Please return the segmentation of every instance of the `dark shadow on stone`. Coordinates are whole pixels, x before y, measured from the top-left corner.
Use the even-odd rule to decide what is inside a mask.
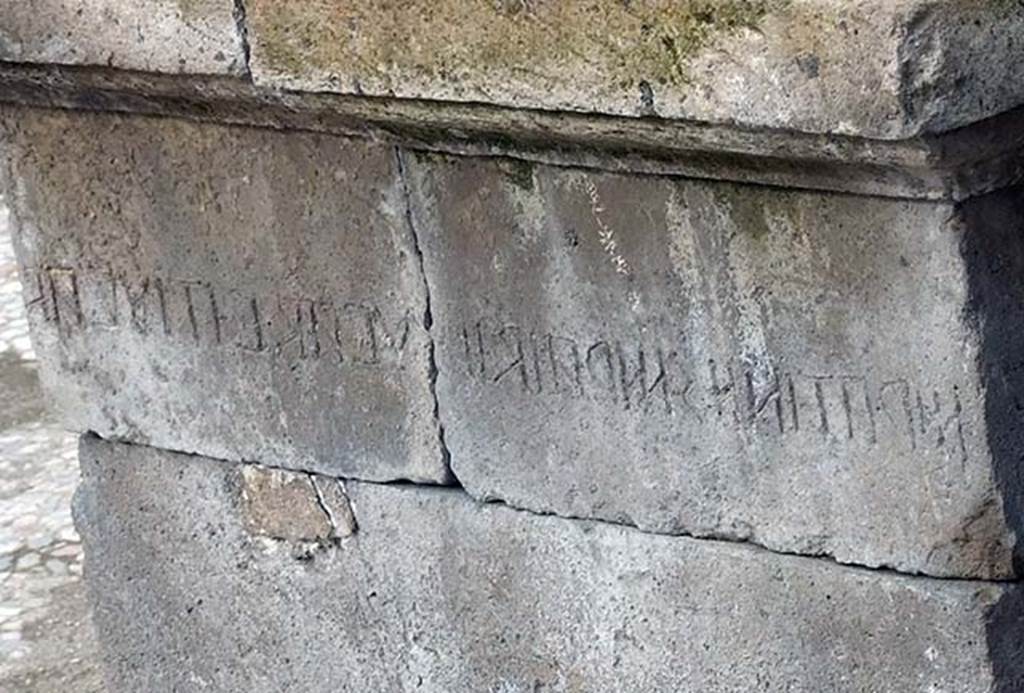
[[[45,408],[35,363],[22,359],[18,353],[13,350],[0,352],[0,431],[36,420],[45,415]]]
[[[1018,540],[1014,550],[1014,566],[1017,576],[1024,575],[1024,186],[1018,186],[966,202],[960,209],[962,253],[967,267],[970,296],[967,318],[980,335],[979,369],[983,376],[987,441],[992,455],[994,480],[1002,496],[1004,517]],[[1024,585],[1016,585],[1008,590],[988,613],[987,636],[997,693],[1024,693]]]
[[[993,693],[1024,693],[1024,585],[1017,584],[1008,589],[988,613],[986,626],[989,656],[991,661],[993,674]]]

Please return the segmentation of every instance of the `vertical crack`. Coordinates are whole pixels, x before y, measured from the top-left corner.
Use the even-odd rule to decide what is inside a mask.
[[[248,34],[246,8],[243,0],[234,0],[234,8],[232,14],[234,20],[241,44],[244,62],[243,69],[243,76],[252,82],[252,75],[250,63],[251,56],[251,52]]]
[[[315,477],[307,472],[306,476],[313,490],[318,506],[325,516],[331,529],[332,538],[337,536],[339,528],[338,520],[335,516],[325,499],[322,491],[317,482]]]
[[[439,399],[437,393],[438,368],[436,358],[436,344],[432,330],[434,322],[430,287],[427,277],[424,258],[412,208],[412,198],[404,154],[401,148],[396,146],[394,152],[398,174],[400,180],[407,224],[412,241],[412,248],[417,260],[420,277],[423,285],[425,308],[422,322],[428,337],[428,365],[429,369],[428,382],[429,390],[433,403],[433,415],[438,434],[443,463],[446,467],[450,483],[459,484],[451,466],[451,455],[445,439],[445,428],[440,415]]]
[[[325,515],[330,526],[330,540],[339,541],[352,536],[357,532],[358,525],[351,502],[344,484],[340,479],[333,479],[312,474],[307,474],[314,492],[317,504]]]

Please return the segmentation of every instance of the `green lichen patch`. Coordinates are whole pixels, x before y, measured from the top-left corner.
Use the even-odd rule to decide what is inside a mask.
[[[531,162],[512,158],[499,160],[499,168],[514,185],[523,190],[531,192],[535,189],[535,165]]]
[[[208,0],[176,0],[176,3],[183,19],[187,21],[202,17],[205,10],[209,9],[209,4]]]
[[[332,75],[344,80],[368,80],[387,89],[400,79],[465,86],[467,93],[485,91],[487,84],[571,85],[578,80],[590,78],[619,88],[688,83],[689,61],[723,35],[758,27],[768,14],[783,9],[789,0],[347,0],[250,0],[249,14],[255,42],[268,69],[295,76]]]

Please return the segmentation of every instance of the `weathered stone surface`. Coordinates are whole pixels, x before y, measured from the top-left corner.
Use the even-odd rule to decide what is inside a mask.
[[[680,120],[611,118],[595,114],[511,109],[498,106],[388,98],[366,99],[339,94],[298,92],[255,86],[241,80],[211,78],[183,80],[173,75],[61,67],[0,64],[0,102],[34,107],[171,116],[233,124],[369,138],[422,150],[472,156],[506,156],[538,162],[644,174],[654,173],[901,198],[962,199],[1003,187],[1024,178],[1016,152],[1024,152],[1024,121],[1013,112],[943,135],[887,142],[846,136],[758,130]]]
[[[81,65],[101,65],[133,70],[167,73],[216,74],[243,74],[246,70],[243,42],[237,25],[233,0],[65,0],[13,0],[0,4],[0,61]]]
[[[833,555],[841,561],[931,574],[994,578],[1014,576],[1013,553],[1023,514],[1019,458],[1023,451],[1018,348],[1024,316],[1024,244],[1019,233],[1024,210],[1014,190],[963,207],[651,177],[627,177],[491,160],[420,156],[408,157],[415,221],[430,285],[439,371],[438,396],[454,473],[472,494],[558,515],[602,518],[660,532],[744,539],[787,552]]]
[[[431,390],[431,360],[423,279],[409,226],[394,152],[387,147],[323,136],[190,124],[182,121],[39,112],[31,118],[7,117],[3,138],[11,166],[11,200],[35,345],[44,364],[43,382],[68,426],[75,430],[227,459],[265,461],[280,466],[376,480],[407,479],[432,482],[446,481]]]
[[[578,2],[413,0],[385,7],[370,1],[246,0],[256,83],[302,90],[490,103],[519,107],[689,119],[898,139],[925,131],[946,131],[1024,103],[1024,54],[1018,48],[1024,32],[1024,11],[1018,2],[965,2],[958,0],[663,0]]]
[[[616,526],[534,515],[494,505],[478,505],[458,490],[347,483],[360,529],[353,537],[309,554],[250,535],[239,513],[244,477],[238,467],[147,449],[84,439],[80,450],[84,480],[76,498],[76,519],[85,543],[88,580],[111,692],[183,690],[232,691],[738,691],[1005,692],[1022,690],[1022,628],[1019,586],[898,576],[724,543],[651,535]]]

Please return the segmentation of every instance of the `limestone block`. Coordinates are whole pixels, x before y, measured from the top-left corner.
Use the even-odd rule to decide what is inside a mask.
[[[101,636],[110,691],[419,691],[438,693],[461,691],[715,691],[1007,693],[1022,690],[1022,605],[1019,585],[909,577],[840,566],[825,560],[779,555],[738,544],[651,535],[613,525],[539,516],[501,506],[476,504],[458,489],[346,483],[359,528],[353,536],[308,552],[248,532],[241,499],[248,481],[238,466],[86,438],[80,448],[84,481],[76,497],[76,522],[85,542],[86,572],[94,615]],[[301,521],[301,507],[281,515]]]
[[[1017,190],[982,198],[961,206],[655,177],[625,176],[496,160],[408,156],[415,222],[431,292],[439,373],[438,396],[454,473],[474,496],[565,516],[600,518],[653,531],[747,540],[780,550],[936,575],[999,578],[1013,576],[1024,488],[1018,461],[1024,451],[1019,348],[1024,320],[1024,208]]]
[[[487,103],[516,107],[673,118],[893,139],[952,129],[1024,103],[1024,55],[1018,47],[1024,33],[1024,9],[1016,2],[964,2],[960,0],[622,0],[495,0],[412,0],[384,5],[370,0],[246,0],[254,79],[260,84],[299,90]]]
[[[50,112],[6,117],[3,143],[11,163],[10,196],[34,343],[43,363],[43,382],[69,428],[232,460],[273,461],[273,465],[376,480],[446,481],[447,473],[438,438],[423,279],[410,229],[394,152],[388,147],[324,136],[194,124],[171,120]]]
[[[0,4],[0,61],[109,66],[123,69],[176,74],[243,74],[246,70],[243,42],[236,21],[236,6],[232,0],[31,0],[11,0]]]

